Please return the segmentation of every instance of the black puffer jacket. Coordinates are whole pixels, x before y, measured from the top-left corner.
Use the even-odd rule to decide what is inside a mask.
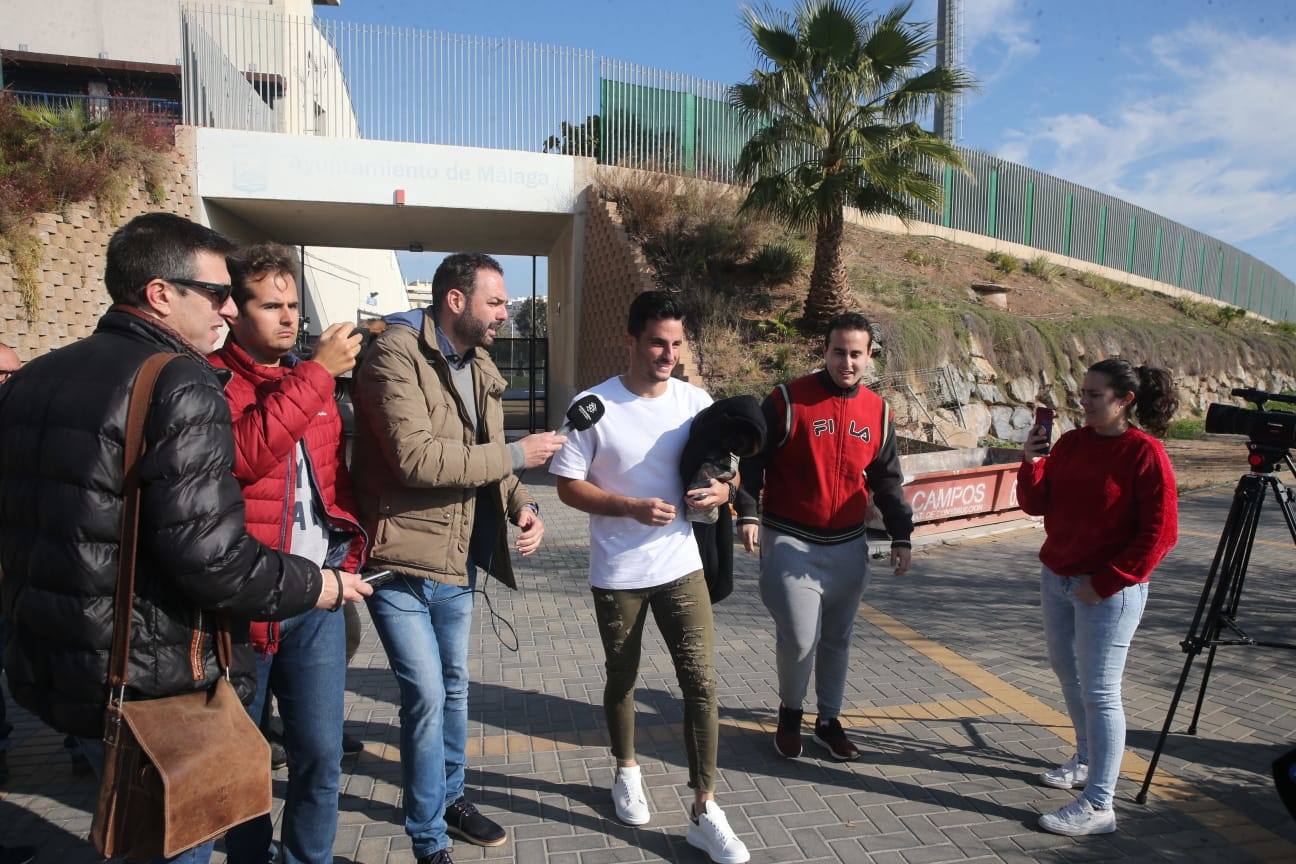
[[[765,447],[766,422],[758,403],[751,396],[735,396],[715,402],[697,415],[690,426],[690,434],[681,456],[680,473],[687,489],[704,463],[723,462],[732,452],[744,458],[760,451]],[[729,506],[721,506],[716,523],[693,523],[693,533],[698,546],[712,603],[718,603],[730,594],[733,588],[733,526]]]
[[[102,318],[93,336],[28,363],[0,392],[0,591],[10,629],[4,665],[14,699],[59,731],[93,739],[101,734],[116,582],[122,503],[124,431],[130,385],[146,357],[164,351],[187,355],[167,365],[157,385],[146,424],[146,452],[139,465],[142,497],[128,698],[158,697],[207,687],[219,677],[212,637],[217,613],[229,616],[236,645],[233,680],[245,702],[255,689],[253,656],[246,644],[247,619],[275,620],[311,609],[322,590],[320,570],[306,560],[270,550],[245,534],[243,498],[232,472],[231,418],[217,371],[177,335],[134,310],[113,307]]]

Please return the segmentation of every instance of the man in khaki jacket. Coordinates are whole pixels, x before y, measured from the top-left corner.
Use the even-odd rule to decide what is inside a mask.
[[[544,530],[537,505],[516,477],[520,471],[543,464],[566,439],[548,431],[505,443],[501,397],[506,383],[485,351],[506,317],[507,294],[500,265],[490,256],[473,253],[448,256],[434,275],[432,308],[392,316],[358,369],[355,386],[356,436],[352,473],[361,521],[372,542],[368,570],[391,570],[397,577],[375,589],[368,607],[401,689],[401,750],[406,826],[419,864],[451,864],[447,831],[477,845],[496,846],[506,842],[507,833],[464,798],[468,676],[467,650],[477,569],[481,568],[511,588],[516,588],[507,545],[506,517],[522,530],[514,546],[523,557],[538,549]]]

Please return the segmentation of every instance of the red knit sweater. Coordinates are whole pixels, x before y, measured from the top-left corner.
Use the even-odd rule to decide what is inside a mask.
[[[1134,427],[1118,436],[1102,436],[1087,426],[1064,434],[1055,444],[1050,455],[1034,463],[1023,461],[1017,479],[1018,500],[1024,512],[1045,517],[1046,539],[1038,555],[1045,566],[1061,576],[1091,575],[1092,585],[1100,596],[1107,597],[1130,585],[1147,582],[1152,571],[1176,544],[1178,531],[1176,479],[1161,442]]]

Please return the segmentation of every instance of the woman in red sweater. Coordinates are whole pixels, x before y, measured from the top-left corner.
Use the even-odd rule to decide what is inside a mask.
[[[1114,357],[1092,365],[1084,378],[1080,399],[1085,425],[1062,435],[1050,452],[1043,428],[1032,428],[1016,483],[1020,504],[1028,514],[1044,516],[1046,536],[1042,549],[1041,608],[1050,661],[1060,683],[1077,740],[1077,753],[1065,763],[1040,775],[1042,784],[1060,789],[1085,788],[1077,800],[1039,818],[1042,829],[1071,836],[1113,832],[1117,824],[1111,804],[1125,744],[1125,718],[1121,698],[1121,680],[1126,657],[1145,605],[1150,574],[1177,541],[1177,498],[1174,472],[1162,445],[1153,435],[1163,435],[1178,404],[1172,380],[1166,370],[1130,364]]]

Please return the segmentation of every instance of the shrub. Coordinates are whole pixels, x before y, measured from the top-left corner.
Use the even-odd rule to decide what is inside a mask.
[[[985,260],[992,264],[998,271],[1004,274],[1009,275],[1015,272],[1019,269],[1021,261],[1013,256],[997,251],[991,251],[985,256]]]
[[[1064,269],[1050,260],[1046,256],[1041,254],[1029,260],[1023,267],[1025,272],[1045,282],[1051,282],[1060,277]]]
[[[131,183],[142,176],[154,204],[165,198],[161,180],[164,165],[159,153],[168,146],[172,133],[141,113],[115,110],[105,118],[90,118],[80,106],[68,108],[35,107],[22,104],[11,94],[0,90],[0,244],[14,264],[26,319],[33,323],[39,313],[40,290],[36,275],[44,251],[27,226],[29,218],[37,212],[61,212],[74,202],[94,199],[108,218],[115,219]]]
[[[920,267],[928,266],[933,263],[933,259],[929,256],[916,249],[909,249],[902,256],[905,261]]]
[[[786,243],[777,242],[764,244],[759,250],[751,263],[751,268],[763,282],[771,284],[785,283],[792,280],[802,272],[807,258],[799,247]]]

